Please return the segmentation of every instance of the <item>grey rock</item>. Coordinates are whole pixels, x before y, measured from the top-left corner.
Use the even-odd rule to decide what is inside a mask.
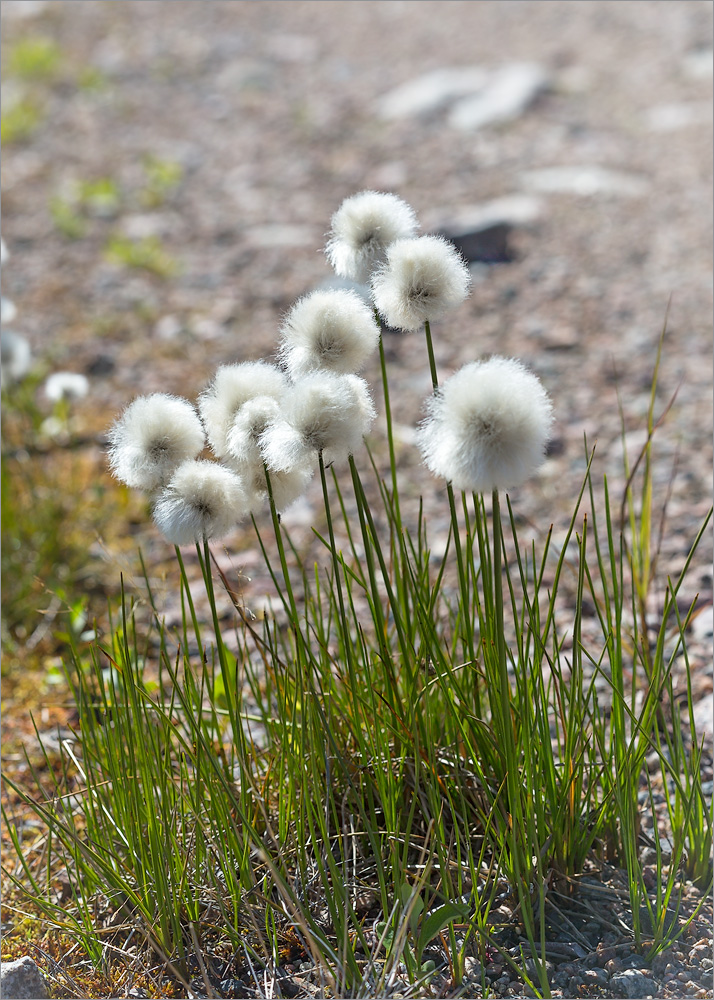
[[[476,67],[449,67],[435,70],[421,75],[407,82],[384,95],[377,104],[377,115],[384,120],[394,120],[420,117],[436,111],[453,100],[478,91],[485,85],[488,79],[488,72]]]
[[[610,982],[610,975],[602,968],[591,968],[583,971],[580,977],[583,983],[588,986],[599,986],[604,987]]]
[[[655,996],[658,990],[655,980],[634,969],[628,969],[612,976],[609,982],[609,989],[613,997],[630,998],[637,1000],[644,1000]]]
[[[474,229],[454,232],[447,230],[438,230],[436,235],[443,236],[459,250],[464,259],[469,262],[490,264],[497,263],[507,263],[513,260],[515,256],[509,245],[509,235],[512,227],[505,223],[493,223]]]
[[[11,962],[4,962],[0,968],[0,994],[4,1000],[46,1000],[49,996],[43,975],[37,965],[30,957],[26,956]]]
[[[548,76],[544,68],[535,63],[513,63],[503,67],[495,72],[483,88],[475,95],[457,101],[449,114],[449,122],[453,127],[466,131],[476,130],[484,126],[513,120],[521,116],[548,85]]]
[[[633,197],[644,196],[650,188],[646,179],[635,174],[606,169],[596,165],[584,165],[570,167],[558,167],[529,171],[522,175],[522,179],[528,189],[544,193],[566,193],[589,197],[609,194]]]

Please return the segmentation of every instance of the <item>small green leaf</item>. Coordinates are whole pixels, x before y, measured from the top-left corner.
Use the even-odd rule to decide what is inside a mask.
[[[469,905],[447,902],[430,914],[423,922],[419,937],[420,951],[451,922],[457,919],[463,920],[468,918],[470,910]]]

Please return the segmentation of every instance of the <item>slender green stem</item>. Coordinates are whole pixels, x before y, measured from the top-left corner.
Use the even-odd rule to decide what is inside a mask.
[[[354,672],[354,660],[350,632],[346,616],[340,568],[340,559],[337,552],[326,477],[322,449],[318,453],[319,466],[325,511],[327,522],[333,568],[334,583],[338,600],[341,628],[345,652],[351,677]]]
[[[427,319],[425,322],[425,331],[428,356],[433,390],[436,391],[439,385],[433,346],[430,324]]]
[[[456,555],[460,589],[463,626],[465,630],[464,644],[465,654],[471,661],[475,661],[475,655],[470,593],[467,576],[465,569],[461,540],[461,536],[453,488],[450,482],[447,482],[447,493]],[[425,335],[433,392],[437,391],[439,386],[430,323],[426,319],[425,324]]]
[[[379,343],[379,349],[386,425],[392,485],[392,495],[397,524],[401,525],[396,465],[396,455],[394,442],[392,416],[386,362],[383,339],[380,334]]]
[[[502,530],[499,495],[498,490],[494,488],[492,496],[493,552],[493,567],[495,627],[500,678],[504,712],[510,701],[511,692],[508,678],[504,628],[504,609],[501,565],[502,547]],[[504,714],[504,724],[506,719]]]

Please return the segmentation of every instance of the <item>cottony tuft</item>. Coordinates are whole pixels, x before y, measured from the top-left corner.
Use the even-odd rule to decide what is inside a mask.
[[[353,453],[361,443],[375,416],[375,412],[366,382],[357,375],[337,375],[325,372],[311,374],[294,384],[285,399],[284,418],[270,425],[263,434],[261,444],[266,463],[270,469],[287,470],[310,460],[316,453],[322,452],[325,462],[331,462]]]
[[[481,493],[497,489],[508,489],[519,485],[542,464],[553,418],[551,402],[539,379],[516,360],[494,357],[486,361],[467,364],[443,384],[427,403],[427,414],[417,433],[417,443],[427,466],[434,475],[448,479],[456,489]]]
[[[109,462],[113,475],[128,486],[151,491],[164,484],[178,465],[186,460],[195,458],[203,449],[205,442],[203,426],[193,406],[186,400],[172,395],[158,393],[138,398],[130,404],[109,432]]]
[[[325,250],[328,260],[338,275],[360,283],[367,284],[376,266],[383,262],[388,246],[397,240],[411,237],[417,232],[418,225],[414,211],[408,204],[393,194],[367,190],[345,199],[332,218],[330,237]]]
[[[391,327],[411,331],[415,330],[463,302],[469,292],[470,274],[466,263],[453,245],[442,237],[423,236],[418,238],[397,241],[388,248],[386,262],[375,274],[372,280],[374,302],[377,309]]]
[[[355,373],[360,369],[377,346],[380,332],[372,310],[356,292],[345,290],[327,290],[314,292],[300,299],[289,312],[282,327],[282,340],[278,354],[294,380],[315,370],[329,371],[339,374]]]
[[[154,521],[169,542],[179,545],[222,537],[229,533],[248,512],[249,504],[247,493],[239,476],[219,464],[202,459],[181,464],[157,499],[153,509]]]
[[[263,361],[220,366],[212,382],[200,395],[198,405],[211,449],[218,459],[226,459],[230,454],[228,438],[238,412],[245,403],[258,396],[269,396],[280,400],[288,385],[286,375],[275,366]]]

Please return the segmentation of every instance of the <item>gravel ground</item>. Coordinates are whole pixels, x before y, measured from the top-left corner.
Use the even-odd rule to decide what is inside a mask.
[[[491,219],[492,263],[482,245],[472,266],[475,286],[468,302],[433,331],[441,375],[485,353],[517,356],[538,373],[556,404],[555,440],[538,482],[516,492],[513,500],[527,523],[565,527],[584,472],[583,433],[596,445],[601,471],[621,482],[620,402],[632,459],[641,445],[657,343],[669,306],[657,412],[677,395],[657,438],[659,488],[671,481],[668,524],[662,547],[662,572],[677,571],[710,503],[712,474],[712,3],[699,0],[542,0],[538,3],[489,0],[344,0],[133,2],[3,0],[3,68],[21,39],[43,36],[57,43],[61,62],[46,80],[8,81],[2,111],[29,96],[41,115],[32,135],[5,150],[2,175],[3,236],[12,255],[1,277],[40,368],[86,373],[92,386],[76,417],[98,456],[107,424],[134,395],[158,390],[196,396],[220,363],[265,357],[274,350],[280,317],[298,296],[332,277],[321,250],[331,216],[343,198],[366,187],[393,191],[413,205],[425,231],[480,232]],[[597,932],[597,949],[560,958],[552,973],[558,996],[593,996],[711,996],[710,915],[689,936],[648,967]],[[422,342],[414,335],[391,334],[387,339],[404,482],[424,493],[433,537],[446,530],[442,499],[410,448],[410,433],[430,386]],[[699,597],[690,650],[697,718],[711,734],[711,536],[707,536],[682,600]],[[104,250],[113,237],[156,238],[180,269],[169,279],[108,260]],[[147,195],[147,156],[181,168],[176,189]],[[266,587],[251,541],[238,534],[229,546],[250,570],[255,601]],[[72,240],[57,227],[57,205],[70,206],[85,230]],[[134,527],[152,565],[167,558],[152,529]],[[77,201],[89,181],[112,179],[114,199]],[[297,532],[319,504],[317,489],[286,518]],[[508,973],[492,964],[484,973],[497,994],[516,995]],[[480,995],[482,971],[473,969],[473,994]]]

